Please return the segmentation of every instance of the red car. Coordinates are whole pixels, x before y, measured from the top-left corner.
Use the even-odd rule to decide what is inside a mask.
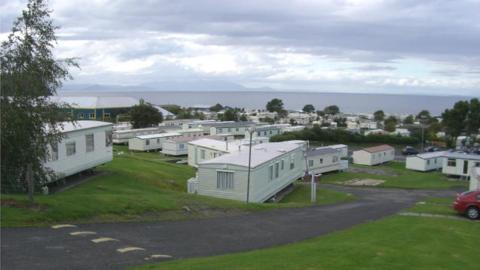
[[[458,212],[462,214],[466,214],[467,217],[471,219],[475,219],[479,218],[480,214],[480,190],[476,191],[470,191],[464,192],[458,195],[454,203],[453,204],[453,208]]]

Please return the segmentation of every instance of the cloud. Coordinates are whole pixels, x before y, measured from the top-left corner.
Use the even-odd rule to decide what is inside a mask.
[[[50,4],[54,11],[53,18],[62,28],[58,33],[59,43],[56,52],[59,57],[80,57],[81,71],[75,71],[76,80],[81,82],[100,81],[141,83],[145,80],[158,80],[198,78],[216,80],[220,79],[248,85],[275,86],[280,88],[305,87],[321,90],[325,88],[349,88],[353,91],[366,91],[380,86],[384,92],[394,91],[431,91],[436,87],[448,95],[454,87],[457,93],[472,93],[479,85],[478,72],[480,68],[480,0],[452,1],[416,0],[366,1],[349,0],[313,1],[307,0],[285,1],[266,0],[222,1],[207,0],[189,1],[108,1],[50,0]],[[2,25],[9,25],[25,5],[25,1],[8,0],[1,4],[1,9],[6,11],[2,19]],[[8,29],[2,29],[1,38]]]

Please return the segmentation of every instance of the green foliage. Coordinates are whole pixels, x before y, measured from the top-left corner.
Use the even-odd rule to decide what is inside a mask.
[[[414,123],[414,117],[413,115],[409,115],[403,120],[403,124],[408,125],[410,125]]]
[[[173,104],[168,104],[166,105],[162,105],[161,107],[166,110],[170,112],[175,115],[179,114],[179,113],[184,110],[183,109],[181,106]]]
[[[480,101],[476,98],[474,98],[469,101],[459,101],[455,103],[453,109],[447,109],[442,115],[443,121],[442,123],[446,130],[447,134],[454,138],[464,133],[468,135],[473,134],[477,134],[480,127]]]
[[[427,110],[424,110],[420,111],[416,117],[420,122],[425,123],[429,123],[431,118],[432,118],[429,111]]]
[[[314,128],[306,128],[301,131],[287,132],[271,137],[270,141],[274,142],[290,140],[303,140],[327,142],[342,143],[376,143],[399,144],[411,145],[418,143],[418,139],[411,137],[404,137],[389,135],[372,134],[365,136],[358,134],[352,133],[342,129],[323,129],[318,125],[314,125]]]
[[[276,121],[272,118],[267,116],[268,117],[260,118],[259,120],[260,122],[264,122],[272,124],[276,123],[274,122]]]
[[[54,176],[52,172],[42,166],[48,154],[48,145],[59,143],[62,136],[58,123],[67,119],[66,115],[61,111],[68,106],[51,102],[50,97],[54,95],[64,80],[71,78],[68,68],[72,66],[78,66],[73,58],[60,60],[54,58],[52,51],[56,42],[55,31],[57,27],[53,25],[47,5],[41,0],[30,0],[22,14],[14,23],[11,33],[1,46],[0,60],[1,64],[0,76],[1,104],[1,182],[2,192],[21,192],[26,190],[25,175],[25,168],[29,163],[32,167],[34,183],[37,187],[43,185],[47,179]]]
[[[384,126],[386,131],[392,132],[395,131],[398,120],[393,116],[389,116],[384,122]]]
[[[315,112],[315,108],[312,104],[308,104],[303,107],[303,112],[307,113],[311,113]]]
[[[149,127],[156,126],[163,121],[163,116],[161,112],[156,108],[149,103],[145,103],[142,98],[139,104],[132,107],[129,113],[130,115],[130,120],[133,128],[144,128]]]
[[[248,121],[247,115],[246,114],[242,114],[239,119],[239,121]]]
[[[336,105],[329,105],[331,106],[327,106],[323,111],[325,114],[330,115],[335,115],[341,112],[340,111],[340,110],[338,106]]]
[[[227,107],[224,112],[223,114],[218,114],[218,119],[222,121],[239,121],[240,119],[239,114],[240,116],[241,109],[239,108],[233,108]]]
[[[374,119],[376,122],[380,122],[384,120],[385,116],[385,114],[383,110],[379,110],[375,112],[374,113]]]
[[[270,112],[277,112],[279,115],[283,110],[284,112],[284,105],[282,100],[275,98],[274,98],[266,104],[266,109]]]
[[[224,109],[224,108],[221,104],[217,103],[216,105],[210,107],[209,110],[213,112],[218,112]]]

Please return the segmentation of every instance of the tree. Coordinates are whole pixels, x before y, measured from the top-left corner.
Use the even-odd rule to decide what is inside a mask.
[[[218,112],[224,109],[224,108],[221,104],[217,103],[216,105],[210,107],[209,110],[213,112]]]
[[[327,106],[324,110],[324,113],[328,115],[335,115],[339,113],[340,111],[339,107],[335,105],[329,105],[331,106]]]
[[[384,126],[386,131],[392,132],[395,131],[397,123],[397,119],[393,116],[389,116],[384,122]]]
[[[130,120],[133,128],[144,128],[149,127],[156,126],[163,121],[163,116],[161,112],[150,104],[149,103],[145,103],[143,99],[141,99],[139,104],[132,107],[130,111]]]
[[[234,108],[227,108],[223,114],[219,114],[219,117],[221,121],[238,121],[239,119],[238,114],[238,110],[237,108],[233,109]]]
[[[374,112],[374,119],[376,122],[380,122],[384,120],[385,118],[385,114],[383,110],[376,110],[378,111]]]
[[[311,113],[315,112],[315,108],[312,104],[308,104],[303,107],[303,112],[306,113]]]
[[[429,124],[432,118],[429,111],[427,110],[423,110],[419,112],[416,117],[420,123],[425,124]]]
[[[55,145],[62,139],[61,122],[67,119],[66,115],[61,110],[67,106],[52,102],[50,98],[62,85],[63,81],[71,78],[68,68],[73,66],[78,67],[74,59],[55,59],[52,52],[56,41],[55,30],[59,28],[54,25],[50,17],[51,12],[42,0],[30,0],[26,8],[13,24],[12,31],[7,40],[2,42],[0,55],[1,123],[1,186],[3,192],[29,192],[30,200],[33,204],[33,188],[42,186],[50,179],[56,177],[53,172],[43,166],[45,158],[49,158],[49,145]],[[26,177],[31,180],[27,184]]]
[[[239,119],[239,121],[248,121],[247,115],[246,114],[242,114]]]
[[[442,115],[443,121],[442,123],[446,130],[447,134],[455,138],[463,133],[464,131],[467,135],[479,133],[480,123],[480,101],[476,98],[474,98],[469,101],[459,101],[455,103],[453,108],[445,110]]]
[[[266,109],[270,112],[277,112],[279,115],[284,109],[283,105],[284,105],[282,100],[275,98],[274,98],[266,104]]]
[[[321,117],[325,116],[325,112],[320,110],[317,110],[316,112],[318,116],[323,116]]]
[[[409,115],[403,120],[403,124],[406,125],[410,125],[414,123],[414,117],[413,115]]]

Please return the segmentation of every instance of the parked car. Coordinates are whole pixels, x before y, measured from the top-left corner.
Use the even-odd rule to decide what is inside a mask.
[[[470,191],[464,192],[458,195],[453,205],[454,210],[455,210],[461,214],[465,215],[470,219],[478,219],[480,216],[480,190],[476,191]]]
[[[415,155],[419,153],[416,149],[411,146],[407,146],[402,150],[402,154],[405,155]]]
[[[433,152],[440,151],[440,148],[434,146],[430,146],[425,148],[425,152]]]

